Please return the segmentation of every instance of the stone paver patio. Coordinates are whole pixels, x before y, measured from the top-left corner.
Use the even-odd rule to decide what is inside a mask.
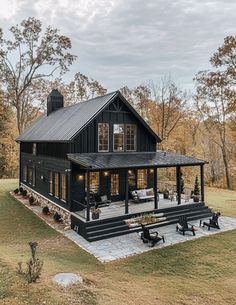
[[[141,241],[139,233],[134,233],[93,242],[89,242],[72,230],[64,230],[63,226],[61,227],[50,218],[44,218],[42,215],[42,208],[38,206],[30,206],[27,199],[17,197],[12,194],[16,199],[22,203],[44,221],[50,226],[71,240],[86,251],[95,256],[100,261],[104,263],[120,259],[133,255],[142,253],[156,249],[160,249],[164,247],[170,246],[178,243],[196,239],[198,238],[236,229],[236,218],[221,216],[219,219],[220,230],[212,229],[209,232],[207,228],[199,227],[199,220],[195,221],[191,221],[191,224],[195,225],[197,229],[195,237],[188,231],[185,236],[175,231],[176,224],[158,228],[159,235],[165,235],[165,243],[160,242],[155,247],[151,247]],[[155,232],[155,229],[151,230]]]
[[[175,228],[176,225],[171,225],[159,228],[158,230],[159,234],[165,236],[165,243],[160,242],[155,247],[151,247],[141,241],[139,233],[134,233],[93,242],[89,242],[72,230],[64,232],[65,236],[66,236],[73,241],[82,248],[96,257],[99,261],[104,262],[108,262],[149,251],[151,250],[158,249],[176,244],[181,242],[185,242],[189,240],[193,240],[201,237],[215,234],[231,230],[236,229],[236,218],[221,216],[219,222],[221,229],[219,230],[210,228],[212,229],[209,232],[207,228],[199,227],[199,220],[195,221],[191,221],[191,224],[194,224],[198,230],[196,232],[196,236],[193,236],[191,232],[187,232],[185,236],[179,233],[176,233]]]

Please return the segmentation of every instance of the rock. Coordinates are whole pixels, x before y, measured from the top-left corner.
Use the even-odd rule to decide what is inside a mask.
[[[73,273],[59,273],[55,275],[52,280],[53,280],[54,283],[56,283],[61,286],[65,288],[73,284],[80,283],[80,284],[83,283],[83,280],[81,276],[77,274]]]

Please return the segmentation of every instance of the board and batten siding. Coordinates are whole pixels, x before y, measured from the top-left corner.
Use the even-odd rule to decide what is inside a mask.
[[[65,174],[65,170],[71,168],[70,161],[56,158],[52,158],[47,156],[35,156],[31,154],[25,153],[21,153],[21,171],[20,176],[21,178],[21,182],[27,185],[34,190],[46,197],[65,208],[68,208],[67,204],[64,203],[60,200],[49,194],[49,171],[57,172]],[[29,185],[27,182],[23,181],[23,169],[24,165],[36,168],[35,169],[35,186]]]

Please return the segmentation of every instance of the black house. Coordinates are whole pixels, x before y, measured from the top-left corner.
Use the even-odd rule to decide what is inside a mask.
[[[129,229],[124,220],[146,212],[163,214],[167,220],[169,214],[189,213],[194,217],[200,217],[199,210],[204,211],[204,187],[203,174],[204,161],[173,153],[157,150],[160,139],[142,118],[118,91],[64,108],[63,97],[57,90],[53,90],[48,97],[46,114],[41,116],[32,126],[17,138],[17,142],[20,143],[20,184],[37,197],[42,206],[47,205],[54,211],[58,211],[69,225],[90,241],[121,234],[128,233]],[[181,170],[182,166],[199,166],[201,179],[201,194],[199,203],[194,203],[190,197],[186,200],[181,193]],[[176,167],[176,185],[164,187],[169,191],[162,196],[158,181],[157,168]],[[100,211],[100,217],[96,220],[92,219],[99,216]]]

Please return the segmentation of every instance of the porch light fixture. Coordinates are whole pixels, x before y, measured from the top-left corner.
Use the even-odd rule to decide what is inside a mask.
[[[128,173],[131,174],[133,173],[132,170],[128,170]]]
[[[78,179],[79,181],[83,181],[84,180],[84,176],[82,175],[78,175]]]
[[[109,176],[109,172],[107,171],[105,171],[104,174],[104,176],[107,176],[105,177]]]
[[[154,173],[154,169],[150,169],[150,173]]]

